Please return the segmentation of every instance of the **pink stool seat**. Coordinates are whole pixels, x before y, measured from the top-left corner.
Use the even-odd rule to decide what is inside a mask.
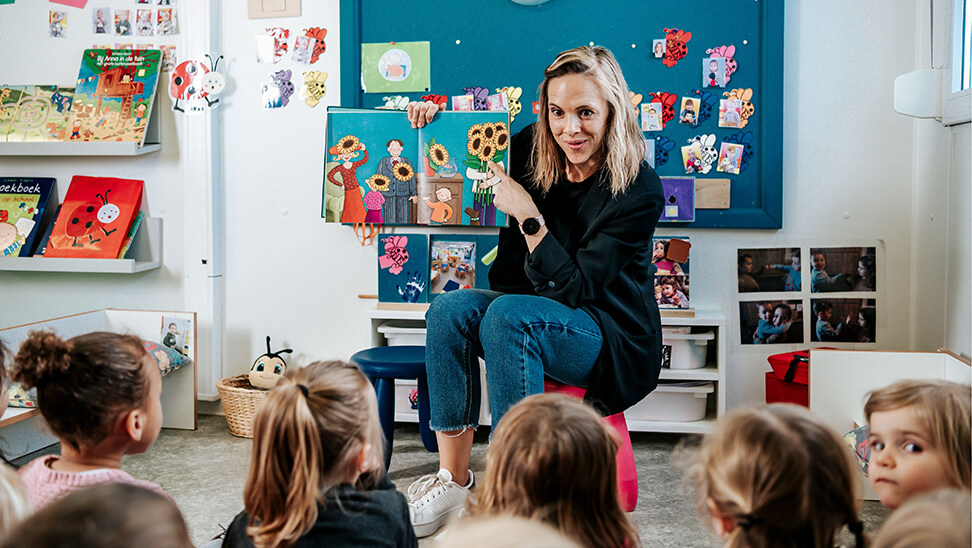
[[[623,412],[603,418],[604,422],[612,428],[620,444],[616,457],[617,469],[617,483],[622,506],[627,512],[631,512],[636,508],[638,497],[638,476],[629,434]],[[586,393],[586,389],[562,384],[547,377],[544,382],[544,390],[548,393],[562,393],[582,399]]]

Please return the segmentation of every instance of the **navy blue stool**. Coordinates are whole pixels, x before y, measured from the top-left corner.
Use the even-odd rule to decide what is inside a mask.
[[[425,365],[425,346],[403,346],[385,346],[375,347],[360,351],[351,356],[351,361],[359,366],[364,374],[370,378],[376,390],[379,418],[385,438],[385,464],[387,469],[390,463],[393,444],[395,405],[395,379],[417,379],[419,431],[425,448],[433,453],[438,451],[435,433],[429,429],[429,399]]]

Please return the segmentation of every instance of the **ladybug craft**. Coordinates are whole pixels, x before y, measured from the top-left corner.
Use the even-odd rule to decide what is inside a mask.
[[[219,56],[214,60],[209,54],[205,55],[210,59],[211,68],[206,66],[204,62],[192,59],[183,62],[176,66],[171,76],[169,88],[169,93],[173,100],[173,109],[182,112],[186,112],[179,104],[180,100],[190,102],[190,110],[203,110],[198,103],[205,100],[207,106],[212,106],[220,101],[215,96],[222,92],[225,87],[225,77],[216,71],[216,67],[223,56]]]
[[[251,385],[257,388],[266,389],[274,388],[287,371],[287,364],[280,355],[284,353],[293,353],[292,349],[288,348],[275,352],[271,352],[270,336],[266,337],[267,352],[256,359],[248,375],[248,379]]]
[[[73,238],[72,247],[84,247],[85,243],[79,243],[78,239],[86,235],[88,236],[88,244],[92,244],[102,240],[94,237],[99,228],[107,236],[115,232],[117,228],[109,230],[104,226],[110,224],[120,216],[120,210],[118,206],[108,202],[109,188],[104,195],[96,194],[101,200],[100,205],[96,200],[77,207],[71,214],[66,230],[67,235]]]

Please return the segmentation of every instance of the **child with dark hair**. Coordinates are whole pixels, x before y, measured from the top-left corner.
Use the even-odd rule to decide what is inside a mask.
[[[862,255],[858,262],[858,275],[851,290],[856,291],[874,291],[876,287],[876,283],[875,266],[876,264],[874,255]]]
[[[811,279],[811,292],[822,292],[845,291],[849,290],[848,280],[843,273],[839,273],[833,276],[829,275],[826,270],[827,264],[826,258],[822,250],[815,249],[811,251],[812,262]]]
[[[157,438],[162,424],[161,392],[163,384],[157,364],[146,352],[139,337],[106,332],[93,332],[65,340],[52,332],[32,331],[22,344],[14,362],[10,376],[27,388],[37,387],[38,407],[49,428],[61,441],[61,456],[49,455],[37,458],[22,468],[19,473],[27,488],[31,504],[38,509],[75,489],[103,483],[126,483],[149,489],[170,498],[157,484],[138,480],[121,470],[121,456],[145,452]]]
[[[836,341],[841,340],[842,333],[850,320],[849,316],[845,318],[845,321],[841,322],[835,327],[829,322],[832,315],[833,305],[827,301],[816,301],[813,306],[817,320],[815,326],[815,331],[818,341],[825,342]]]
[[[752,274],[754,261],[752,255],[748,254],[740,254],[737,259],[738,277],[738,290],[740,293],[745,292],[751,292],[760,291],[760,286]]]
[[[859,311],[858,318],[858,325],[859,333],[858,342],[875,342],[876,336],[876,309],[873,307],[864,307]]]
[[[0,464],[0,538],[4,537],[9,530],[30,513],[30,509],[23,484],[15,471],[6,464],[6,460],[0,453],[0,457],[4,462]],[[4,413],[8,405],[8,393],[5,381],[6,376],[5,363],[7,355],[6,348],[0,340],[0,416]]]
[[[769,303],[760,303],[758,308],[759,320],[756,333],[754,335],[754,344],[773,343],[779,343],[786,341],[786,333],[792,324],[792,310],[790,306],[784,303],[779,304],[775,308]]]
[[[689,301],[687,296],[682,292],[680,283],[676,276],[661,276],[656,282],[661,290],[660,295],[656,299],[658,306],[666,308],[689,308]]]

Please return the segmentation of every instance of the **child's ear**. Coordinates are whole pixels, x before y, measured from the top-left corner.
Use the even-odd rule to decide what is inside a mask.
[[[706,500],[706,504],[711,515],[713,524],[717,534],[721,537],[727,536],[735,527],[735,521],[729,516],[725,515],[721,512],[713,498],[709,497]]]
[[[140,442],[144,432],[145,418],[139,409],[132,409],[123,415],[121,424],[122,434],[128,437],[134,442]]]
[[[356,472],[360,474],[366,473],[374,467],[371,461],[374,460],[372,446],[370,443],[363,443],[361,448],[355,459],[354,464]]]

